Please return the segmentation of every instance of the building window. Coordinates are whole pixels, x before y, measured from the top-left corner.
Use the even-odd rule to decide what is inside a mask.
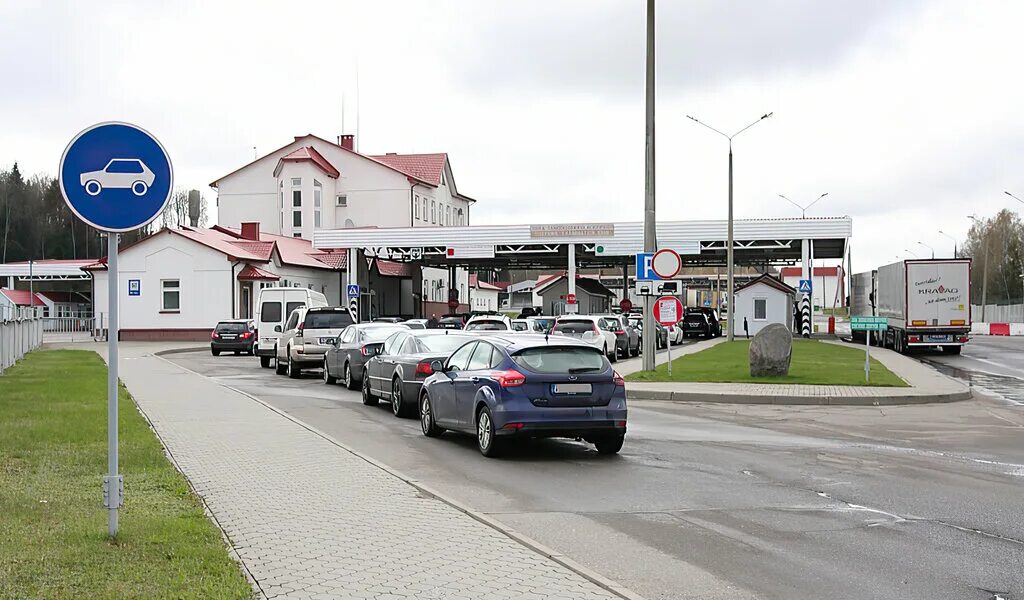
[[[458,225],[462,226],[465,225],[465,220],[464,222],[465,214],[462,208],[458,209]]]
[[[422,204],[422,218],[424,222],[428,222],[428,201],[426,197],[423,197]]]
[[[301,232],[294,232],[293,234],[293,238],[301,238],[302,236]]]
[[[180,280],[161,280],[162,299],[161,310],[166,311],[172,311],[176,312],[180,310]]]
[[[446,206],[445,213],[446,211],[445,220],[445,221],[447,225],[451,225],[452,224],[451,217],[451,208],[450,206]]]
[[[767,320],[767,298],[754,298],[754,320],[758,320],[760,321]]]
[[[336,206],[339,207],[347,207],[347,196],[345,195],[338,195],[336,198]]]
[[[293,227],[302,227],[302,211],[293,211]]]
[[[318,181],[314,179],[314,228],[321,228],[321,213],[322,191],[322,184]]]
[[[293,203],[293,207],[302,207],[302,194],[301,189],[295,189],[292,191]]]
[[[415,219],[418,220],[421,218],[420,207],[420,197],[417,193],[413,205],[413,210]]]
[[[436,202],[432,200],[431,203],[431,223],[436,224]]]
[[[292,177],[291,182],[292,187],[301,187],[301,178],[293,178]]]

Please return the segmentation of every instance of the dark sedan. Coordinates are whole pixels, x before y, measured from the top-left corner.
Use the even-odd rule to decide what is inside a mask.
[[[213,356],[219,356],[221,352],[232,352],[236,355],[243,353],[253,355],[256,338],[255,324],[252,320],[241,319],[239,320],[227,320],[218,322],[211,334],[211,352]]]
[[[363,404],[376,405],[379,398],[389,400],[394,414],[399,417],[415,415],[417,400],[423,381],[433,373],[432,363],[437,360],[444,360],[463,344],[476,338],[461,333],[432,330],[412,330],[393,334],[385,340],[381,353],[371,358],[366,365],[366,376],[362,382]]]
[[[324,355],[323,376],[325,383],[333,384],[339,380],[349,389],[356,390],[363,379],[365,363],[379,351],[387,337],[396,332],[409,330],[404,325],[385,323],[361,323],[350,325],[344,329]]]
[[[464,344],[444,362],[438,361],[432,366],[436,372],[424,382],[419,399],[419,410],[422,432],[430,438],[449,430],[475,434],[480,452],[489,457],[499,454],[505,442],[512,437],[578,437],[594,444],[600,454],[615,454],[622,448],[626,428],[626,396],[624,380],[614,370],[599,348],[567,338],[517,334],[505,336],[487,336]]]

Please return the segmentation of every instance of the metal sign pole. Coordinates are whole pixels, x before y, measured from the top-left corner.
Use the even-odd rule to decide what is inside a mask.
[[[866,382],[869,382],[870,370],[870,346],[871,330],[865,331],[866,345],[865,373]]]
[[[667,371],[669,378],[671,378],[672,370],[672,359],[671,352],[672,340],[668,338],[667,343],[667,361],[668,359],[667,367]]]
[[[119,319],[118,314],[118,294],[119,290],[117,261],[118,253],[118,234],[110,231],[107,235],[108,241],[108,300],[109,306],[108,343],[108,475],[104,479],[104,488],[105,506],[109,509],[108,518],[108,532],[111,537],[116,536],[118,529],[118,509],[121,505],[123,489],[123,480],[118,471],[118,336]]]

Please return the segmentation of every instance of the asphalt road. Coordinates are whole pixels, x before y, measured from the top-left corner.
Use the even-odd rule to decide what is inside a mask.
[[[935,366],[946,373],[965,380],[985,393],[998,397],[1010,403],[1024,405],[1024,337],[973,336],[959,356],[943,354],[939,352],[922,352],[915,354],[918,358]]]
[[[537,441],[514,448],[505,458],[493,460],[478,455],[473,438],[448,435],[436,440],[422,437],[417,420],[396,420],[387,407],[363,407],[357,392],[323,384],[316,371],[294,381],[260,368],[253,358],[187,353],[166,358],[250,394],[314,426],[350,446],[516,528],[523,533],[650,598],[929,598],[1024,598],[1024,407],[990,398],[952,404],[877,408],[692,405],[640,401],[631,403],[627,442],[619,457],[600,457],[586,444],[560,440]]]

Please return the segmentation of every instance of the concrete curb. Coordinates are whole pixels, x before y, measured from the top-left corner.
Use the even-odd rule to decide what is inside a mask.
[[[205,350],[205,347],[196,349],[173,349],[153,353],[154,357],[194,375],[201,377],[244,396],[313,433],[328,442],[346,451],[368,463],[403,481],[423,494],[434,498],[469,516],[475,520],[500,532],[516,542],[544,556],[611,593],[626,600],[645,600],[643,597],[623,586],[579,564],[562,554],[516,531],[510,527],[443,494],[409,476],[357,451],[316,428],[276,408],[248,393],[220,382],[166,359],[163,355]]]
[[[154,356],[160,356],[177,354],[199,352],[205,352],[210,349],[207,347],[193,347],[189,348],[184,348],[172,349],[164,350],[153,353]]]
[[[627,400],[645,400],[700,403],[764,404],[779,405],[878,406],[957,402],[973,398],[972,390],[968,389],[964,391],[949,393],[907,395],[849,397],[833,396],[775,396],[748,394],[704,392],[686,392],[666,390],[627,390]]]

